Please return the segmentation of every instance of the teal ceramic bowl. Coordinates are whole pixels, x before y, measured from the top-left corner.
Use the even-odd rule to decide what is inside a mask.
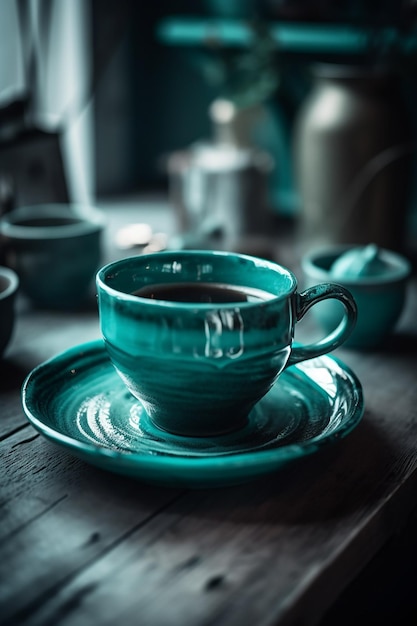
[[[285,366],[331,351],[345,337],[354,321],[355,313],[349,294],[336,292],[331,285],[320,286],[303,295],[298,293],[296,279],[290,271],[272,262],[243,255],[210,251],[171,251],[123,259],[107,265],[97,273],[98,302],[102,335],[111,361],[132,394],[141,401],[153,422],[164,430],[184,435],[203,436],[228,432],[243,426],[252,407],[267,393]],[[338,297],[345,301],[348,313],[338,332],[316,345],[299,348],[292,345],[295,324],[315,301],[328,297]],[[197,285],[211,288],[219,284],[245,291],[260,290],[262,297],[240,302],[236,300],[213,303],[201,301],[180,302],[134,295],[138,291],[150,287],[157,290],[161,284],[167,287],[193,288]]]
[[[12,336],[15,320],[15,300],[19,285],[19,280],[17,274],[11,269],[4,267],[0,267],[0,357],[3,355],[7,347]]]
[[[356,302],[358,311],[356,326],[349,339],[345,342],[345,346],[357,349],[374,349],[380,347],[395,328],[403,310],[406,301],[407,283],[411,273],[411,265],[406,258],[394,252],[384,249],[380,251],[381,258],[386,264],[386,272],[380,275],[353,278],[333,279],[331,269],[336,260],[353,246],[341,245],[310,252],[302,258],[302,268],[306,287],[318,282],[331,280],[339,283],[346,287],[352,294]],[[327,330],[333,327],[341,317],[341,308],[338,303],[329,301],[321,303],[315,307],[312,313],[322,328]]]
[[[101,213],[89,207],[63,204],[48,204],[19,208],[5,215],[0,221],[0,237],[5,250],[6,264],[19,275],[21,291],[36,305],[43,308],[66,309],[77,308],[86,298],[89,290],[92,286],[95,274],[100,265],[101,257],[101,236],[105,223]]]

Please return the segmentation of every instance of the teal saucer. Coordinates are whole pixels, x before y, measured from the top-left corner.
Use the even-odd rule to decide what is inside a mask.
[[[129,392],[109,361],[102,340],[76,346],[36,367],[27,377],[22,388],[23,409],[32,425],[49,439],[68,448],[74,455],[101,468],[156,484],[198,488],[237,484],[277,470],[288,462],[318,451],[348,434],[360,421],[364,410],[362,388],[356,376],[341,361],[329,356],[319,357],[284,370],[275,386],[252,411],[244,428],[226,435],[207,438],[191,438],[170,434],[153,425],[141,404]]]

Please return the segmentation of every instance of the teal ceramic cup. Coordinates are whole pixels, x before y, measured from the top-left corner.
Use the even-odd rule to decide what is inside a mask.
[[[345,343],[345,347],[361,350],[368,350],[380,348],[395,328],[399,320],[406,301],[407,284],[411,274],[411,265],[407,259],[395,252],[384,249],[380,249],[380,258],[385,264],[385,271],[377,275],[335,278],[332,269],[337,260],[352,247],[345,245],[338,245],[324,249],[314,250],[306,254],[302,260],[302,264],[305,286],[309,286],[321,281],[331,281],[339,283],[351,292],[357,304],[357,322],[354,330]],[[314,316],[321,327],[325,332],[339,323],[343,313],[337,302],[325,302],[314,308]]]
[[[269,390],[285,367],[332,351],[345,341],[354,327],[356,316],[355,301],[345,288],[329,284],[317,285],[301,293],[297,291],[297,279],[288,269],[267,260],[226,252],[188,250],[163,252],[117,260],[99,270],[96,280],[101,331],[110,360],[132,394],[140,400],[149,416],[157,426],[172,433],[193,436],[212,436],[235,430],[243,426],[251,409]],[[342,303],[345,313],[338,327],[315,345],[293,346],[294,327],[309,308],[320,301],[333,297]],[[182,297],[187,301],[175,301],[169,298]]]
[[[19,208],[3,216],[0,222],[0,236],[7,265],[19,275],[21,290],[35,305],[43,308],[62,309],[78,308],[86,299],[89,289],[93,288],[94,278],[101,262],[101,237],[105,224],[101,213],[90,207],[62,204],[49,204]]]
[[[12,270],[6,267],[1,266],[0,269],[0,357],[3,355],[7,347],[12,336],[15,320],[15,302],[16,296],[19,286],[19,280],[17,274]]]

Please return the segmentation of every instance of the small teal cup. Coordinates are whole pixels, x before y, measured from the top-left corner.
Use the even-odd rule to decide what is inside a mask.
[[[15,322],[15,301],[19,286],[19,280],[17,274],[12,270],[6,267],[1,266],[0,269],[0,358],[4,354],[12,336]]]
[[[345,341],[354,327],[356,316],[356,304],[347,289],[330,284],[317,285],[301,293],[297,291],[297,280],[289,270],[273,262],[249,256],[226,252],[186,250],[162,252],[119,260],[99,269],[96,280],[101,331],[110,360],[132,394],[139,399],[155,425],[169,432],[186,436],[212,436],[232,431],[245,425],[249,413],[254,406],[269,390],[285,367],[333,351]],[[337,328],[315,345],[293,346],[294,327],[310,307],[327,298],[339,299],[344,309],[344,315]],[[227,294],[218,301],[196,297],[201,290],[206,294],[224,288]],[[179,292],[190,301],[170,300]]]
[[[332,269],[343,254],[355,248],[345,245],[338,245],[323,249],[310,251],[302,258],[302,268],[306,287],[321,281],[331,281],[339,283],[350,291],[356,302],[358,311],[355,329],[345,343],[346,347],[361,350],[371,350],[380,348],[395,328],[403,311],[406,300],[407,284],[411,274],[411,265],[407,259],[398,253],[384,249],[380,249],[380,261],[384,263],[385,269],[383,273],[372,275],[345,276],[336,278]],[[321,327],[325,332],[337,325],[344,313],[336,302],[326,302],[314,309],[314,316]]]
[[[37,307],[55,309],[73,309],[83,304],[87,297],[89,289],[93,287],[95,275],[101,263],[101,237],[105,224],[102,214],[91,207],[66,204],[48,204],[19,208],[3,216],[0,221],[0,236],[7,265],[19,275],[21,290]]]

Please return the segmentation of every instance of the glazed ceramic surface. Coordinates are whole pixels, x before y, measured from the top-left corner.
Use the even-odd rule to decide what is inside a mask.
[[[19,280],[17,275],[13,270],[1,266],[0,269],[0,357],[3,355],[10,340],[13,332],[15,320],[15,299],[19,286]]]
[[[139,256],[117,261],[101,269],[97,277],[97,285],[101,330],[109,356],[117,371],[133,395],[142,401],[151,419],[167,431],[194,436],[224,433],[241,427],[253,406],[265,395],[286,366],[331,351],[343,342],[353,328],[356,312],[354,301],[344,288],[328,284],[315,286],[303,293],[298,293],[296,279],[286,268],[262,259],[223,252],[181,251]],[[184,303],[143,298],[132,294],[144,286],[159,284],[219,283],[246,288],[257,288],[271,295],[269,299],[254,302],[204,303]],[[339,299],[345,307],[345,314],[339,329],[315,345],[292,347],[295,324],[313,304],[328,298]]]
[[[149,418],[143,405],[130,394],[108,359],[103,343],[99,340],[75,347],[38,366],[27,378],[22,388],[22,401],[25,412],[33,426],[50,440],[67,448],[78,457],[101,468],[161,485],[196,487],[220,486],[243,482],[277,470],[287,463],[321,450],[345,436],[359,423],[363,413],[363,395],[360,383],[352,371],[337,359],[326,356],[301,363],[285,370],[271,390],[251,412],[245,425],[235,432],[220,436],[192,438],[175,435],[157,428]]]
[[[378,256],[379,264],[379,271],[374,273],[369,271],[353,276],[347,270],[344,277],[340,272],[340,266],[337,275],[331,271],[334,266],[337,270],[339,260],[353,247],[350,246],[334,246],[330,248],[311,252],[302,259],[302,266],[307,285],[314,284],[318,281],[333,280],[347,287],[354,297],[358,308],[357,323],[352,335],[344,344],[348,347],[363,349],[372,349],[381,346],[388,335],[392,332],[400,318],[406,300],[407,282],[411,273],[411,265],[403,256],[389,250],[381,249]],[[314,314],[324,330],[330,330],[341,318],[341,308],[327,301],[314,309]],[[349,267],[352,274],[352,261]]]
[[[7,264],[13,268],[19,276],[22,290],[33,302],[42,307],[51,308],[72,308],[78,306],[85,298],[101,260],[101,236],[104,226],[104,221],[100,213],[90,208],[85,209],[76,205],[53,204],[19,208],[5,215],[0,221],[0,232],[5,250]]]

